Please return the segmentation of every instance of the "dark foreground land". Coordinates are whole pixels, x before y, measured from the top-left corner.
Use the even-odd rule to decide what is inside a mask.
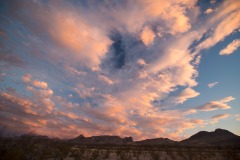
[[[123,138],[116,136],[101,136],[87,137],[79,136],[73,139],[68,140],[52,139],[45,136],[29,135],[25,135],[18,137],[0,137],[0,159],[3,160],[240,160],[240,137],[225,130],[216,130],[213,132],[200,132],[183,141],[179,142],[174,141],[164,138],[151,139],[142,141],[133,141],[131,137]]]

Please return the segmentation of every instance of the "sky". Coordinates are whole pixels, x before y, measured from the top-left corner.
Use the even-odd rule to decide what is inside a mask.
[[[122,137],[131,136],[135,140],[150,138],[166,137],[175,140],[181,140],[203,130],[212,131],[218,128],[226,129],[236,134],[240,135],[240,39],[240,0],[234,0],[174,0],[168,1],[162,0],[59,0],[0,0],[0,135],[12,136],[31,133],[61,138],[73,138],[81,134],[85,136],[110,135],[117,135]]]

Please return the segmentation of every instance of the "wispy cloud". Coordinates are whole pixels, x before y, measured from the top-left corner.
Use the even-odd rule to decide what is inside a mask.
[[[212,82],[214,83],[209,83],[208,86],[210,88],[212,88],[218,84],[220,83],[218,82]]]
[[[239,20],[240,16],[239,3],[240,5],[239,1],[229,0],[231,1],[224,1],[221,6],[218,7],[219,12],[216,12],[216,14],[210,18],[207,24],[210,27],[214,27],[214,29],[211,33],[211,36],[210,36],[204,40],[200,45],[199,43],[198,49],[200,50],[212,47],[213,46],[230,34],[234,31],[238,29],[240,27]]]
[[[231,96],[227,96],[229,97],[226,97],[222,99],[217,100],[208,102],[203,105],[199,106],[195,108],[190,109],[185,111],[184,114],[188,115],[189,114],[194,114],[198,112],[198,111],[202,111],[206,112],[211,111],[222,109],[229,109],[232,107],[227,104],[226,103],[231,101],[235,99],[235,98]]]
[[[219,114],[214,116],[210,119],[213,120],[209,123],[213,124],[217,123],[220,119],[224,119],[230,117],[228,116],[232,116],[229,114]]]
[[[228,44],[226,48],[222,49],[219,54],[222,55],[227,55],[231,54],[235,51],[237,50],[240,45],[240,39],[236,39],[234,40],[229,44]]]
[[[228,97],[214,101],[209,102],[203,105],[196,108],[197,110],[204,111],[211,111],[219,109],[228,109],[232,108],[228,105],[226,103],[235,99],[234,97],[230,96]]]
[[[239,121],[240,121],[240,115],[234,115],[236,116],[236,120]]]
[[[219,114],[214,116],[210,119],[212,119],[216,120],[217,118],[217,120],[229,117],[231,115],[229,114]]]
[[[191,98],[197,97],[200,93],[195,91],[196,90],[194,90],[190,88],[187,88],[185,89],[176,96],[175,97],[173,101],[175,101],[176,99],[177,103],[182,103]]]

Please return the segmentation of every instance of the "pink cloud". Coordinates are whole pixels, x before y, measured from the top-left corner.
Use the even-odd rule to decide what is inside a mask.
[[[228,1],[224,1],[220,6],[218,9],[218,12],[213,16],[210,19],[207,23],[210,27],[214,27],[214,29],[212,35],[201,43],[198,47],[199,51],[200,50],[212,47],[213,46],[217,43],[222,40],[227,36],[240,27],[239,18],[240,20],[240,12],[239,8],[240,4],[239,1],[230,0]]]
[[[33,77],[29,74],[25,74],[22,78],[23,82],[27,83],[31,81],[31,77]]]
[[[240,115],[234,115],[236,116],[236,120],[239,121],[240,121]]]
[[[209,8],[203,13],[208,14],[209,14],[213,12],[214,10],[212,8]]]
[[[43,88],[44,89],[48,88],[48,86],[46,82],[40,81],[36,81],[36,80],[31,83],[36,87]]]
[[[230,116],[230,114],[218,114],[220,115],[216,115],[211,118],[212,119],[221,119],[226,118]]]
[[[204,111],[211,111],[221,109],[228,109],[232,108],[228,105],[226,103],[231,101],[235,99],[234,97],[230,96],[229,97],[225,97],[225,98],[214,101],[209,102],[203,105],[196,108],[197,110]]]
[[[114,82],[109,78],[104,75],[99,75],[99,79],[104,82],[108,84],[108,85],[112,85]]]
[[[210,83],[209,82],[208,87],[211,88],[217,85],[219,82],[212,82],[214,83]]]
[[[228,116],[232,116],[229,114],[219,114],[214,116],[210,119],[213,120],[209,123],[213,124],[217,123],[220,119],[224,119],[230,117]]]
[[[142,42],[147,46],[153,43],[155,36],[154,32],[148,27],[144,27],[140,37],[141,37]]]
[[[186,115],[195,113],[199,111],[206,111],[231,108],[227,103],[235,98],[227,97],[223,99],[213,101],[187,111],[174,110],[168,109],[172,107],[161,102],[168,100],[172,92],[176,92],[179,86],[186,88],[174,98],[179,104],[200,94],[191,88],[199,83],[195,80],[198,75],[197,67],[200,62],[199,50],[211,47],[228,35],[238,26],[238,8],[226,2],[210,16],[206,26],[201,25],[196,29],[192,27],[192,23],[199,13],[199,9],[196,5],[196,1],[188,0],[158,1],[142,0],[137,2],[129,1],[121,5],[114,5],[109,0],[100,5],[91,0],[88,9],[74,6],[62,1],[57,3],[53,2],[54,6],[47,8],[39,6],[30,7],[41,31],[51,38],[54,47],[44,48],[44,52],[48,53],[44,60],[55,65],[65,63],[63,68],[67,80],[74,82],[73,86],[66,88],[73,96],[66,98],[59,96],[57,91],[50,89],[51,85],[30,75],[26,75],[22,77],[26,90],[29,94],[29,98],[15,94],[1,95],[1,124],[22,132],[34,129],[36,133],[66,137],[73,137],[79,134],[89,135],[114,134],[125,136],[133,136],[138,139],[157,137],[166,137],[179,139],[179,135],[188,129],[203,126],[205,121],[200,119],[189,119]],[[111,46],[113,42],[109,37],[113,29],[120,32],[123,40],[126,33],[140,36],[133,39],[141,39],[147,47],[141,44],[131,48],[128,41],[124,44],[126,55],[125,65],[120,69],[110,68],[106,69],[105,66],[114,66],[107,61],[113,52]],[[206,40],[201,43],[198,51],[193,54],[189,48],[195,41],[199,41],[204,33],[212,28],[217,27]],[[68,98],[80,99],[78,103],[70,102]],[[157,29],[150,27],[150,23],[154,22]],[[22,129],[15,127],[20,125]],[[24,23],[25,28],[29,26]],[[35,41],[32,40],[29,46]],[[170,36],[165,39],[166,35]],[[159,44],[155,44],[158,40]]]
[[[100,64],[100,60],[105,54],[108,50],[108,46],[112,43],[110,39],[106,36],[105,36],[103,31],[102,31],[90,24],[82,17],[77,14],[73,13],[69,11],[55,11],[55,13],[51,18],[52,18],[51,26],[49,26],[49,30],[50,34],[56,42],[60,44],[63,48],[69,49],[70,53],[73,58],[76,58],[86,65],[88,65],[96,67]],[[54,30],[50,30],[53,26]]]
[[[214,102],[210,102],[196,108],[201,111],[210,111],[220,109],[230,109],[231,107],[226,104],[219,102],[218,102],[212,101]]]
[[[191,98],[197,97],[200,93],[195,91],[196,90],[194,90],[190,88],[187,88],[185,89],[174,98],[177,102],[178,103],[182,103]]]
[[[219,54],[222,55],[227,55],[231,54],[235,51],[237,50],[240,45],[240,39],[236,39],[234,40],[229,44],[228,44],[226,48],[222,49]]]

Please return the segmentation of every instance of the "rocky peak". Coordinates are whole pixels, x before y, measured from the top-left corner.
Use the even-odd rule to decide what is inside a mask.
[[[199,132],[187,139],[182,141],[181,143],[188,144],[205,145],[218,145],[233,144],[240,143],[240,137],[232,133],[227,130],[221,129],[216,129],[215,131],[209,132],[205,131],[201,131]]]

